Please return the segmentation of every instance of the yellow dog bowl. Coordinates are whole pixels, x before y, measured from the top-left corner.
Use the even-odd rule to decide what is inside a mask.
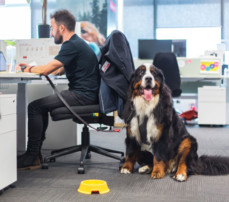
[[[78,192],[85,194],[104,194],[109,192],[110,191],[106,182],[102,180],[96,180],[92,179],[94,180],[88,180],[82,181],[80,184],[80,188],[79,186]]]

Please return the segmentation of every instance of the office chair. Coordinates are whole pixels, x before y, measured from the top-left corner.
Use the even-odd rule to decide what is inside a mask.
[[[52,151],[50,155],[44,158],[44,162],[42,166],[43,170],[48,168],[48,162],[54,162],[56,158],[76,152],[81,152],[80,163],[78,170],[78,174],[84,174],[85,170],[84,166],[85,160],[91,158],[91,151],[120,161],[120,168],[124,162],[124,152],[113,150],[90,144],[90,137],[89,124],[97,123],[106,125],[110,127],[114,125],[114,116],[107,116],[106,114],[114,110],[118,110],[120,115],[125,101],[125,94],[127,91],[130,80],[130,75],[134,70],[134,66],[131,52],[126,38],[123,33],[115,30],[108,37],[104,45],[101,49],[101,58],[99,59],[101,79],[99,96],[100,100],[100,103],[96,105],[76,106],[71,106],[69,110],[68,106],[54,109],[50,113],[52,120],[56,121],[70,119],[79,124],[84,124],[81,134],[81,145],[77,145],[70,147]],[[106,95],[111,91],[114,96],[112,101],[108,104],[106,100],[107,98],[111,99],[111,97]],[[46,77],[55,91],[57,95],[60,94],[56,90],[50,79]],[[67,102],[59,96],[63,103]],[[106,71],[105,72],[103,66],[107,66]],[[95,113],[99,113],[99,116],[94,116]],[[120,156],[114,155],[116,154],[120,154]],[[119,41],[119,43],[115,42]]]
[[[153,60],[153,65],[162,70],[165,78],[165,81],[168,86],[171,90],[172,94],[172,97],[178,97],[181,95],[182,91],[180,88],[181,84],[181,80],[180,76],[179,69],[176,57],[173,52],[162,52],[156,54]]]
[[[82,141],[81,145],[77,145],[70,147],[55,150],[51,151],[51,155],[45,157],[42,166],[43,170],[48,168],[48,162],[55,162],[56,158],[62,156],[81,151],[80,164],[78,171],[79,174],[84,174],[85,172],[84,164],[86,159],[91,159],[91,151],[102,155],[116,159],[120,161],[120,167],[124,160],[124,153],[120,151],[113,150],[90,144],[90,134],[89,127],[81,121],[73,116],[71,112],[65,107],[61,107],[53,110],[50,113],[53,121],[56,121],[69,119],[73,119],[73,121],[79,124],[84,124],[81,134],[81,141]],[[75,106],[70,107],[74,110],[75,114],[76,113],[82,118],[89,124],[97,123],[102,124],[109,126],[113,126],[114,122],[114,116],[107,116],[104,114],[99,114],[99,116],[95,116],[95,113],[99,113],[99,104],[97,105]],[[114,155],[113,153],[120,154],[121,156]]]

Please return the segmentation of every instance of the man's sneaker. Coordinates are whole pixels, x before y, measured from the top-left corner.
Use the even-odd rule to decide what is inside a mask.
[[[26,153],[18,157],[17,162],[17,166],[18,170],[33,170],[41,168],[41,166],[40,157],[37,155],[35,156],[26,152]]]
[[[39,153],[39,157],[41,165],[43,162],[43,157],[40,151]],[[21,155],[19,155],[17,156],[17,160],[18,160],[25,155],[25,153]]]

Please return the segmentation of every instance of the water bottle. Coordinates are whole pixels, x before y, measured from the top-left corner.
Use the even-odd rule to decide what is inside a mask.
[[[16,51],[15,42],[11,41],[4,41],[7,43],[6,50],[6,66],[7,72],[13,73],[16,72]]]
[[[0,51],[0,72],[5,71],[6,71],[6,61],[4,55],[2,51]]]

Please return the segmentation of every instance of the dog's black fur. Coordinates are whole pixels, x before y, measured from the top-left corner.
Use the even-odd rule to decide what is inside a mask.
[[[136,162],[145,167],[138,170],[142,173],[145,172],[151,172],[151,178],[163,178],[166,173],[172,173],[175,180],[182,181],[187,180],[188,175],[194,174],[211,175],[221,175],[229,173],[229,157],[209,156],[204,156],[198,157],[197,151],[198,145],[196,139],[188,133],[182,121],[173,108],[170,90],[165,83],[163,73],[157,68],[154,66],[142,65],[136,69],[132,76],[127,97],[127,101],[123,113],[123,117],[127,125],[126,150],[126,161],[121,169],[121,173],[132,173]],[[152,98],[151,96],[149,92],[152,92]]]

